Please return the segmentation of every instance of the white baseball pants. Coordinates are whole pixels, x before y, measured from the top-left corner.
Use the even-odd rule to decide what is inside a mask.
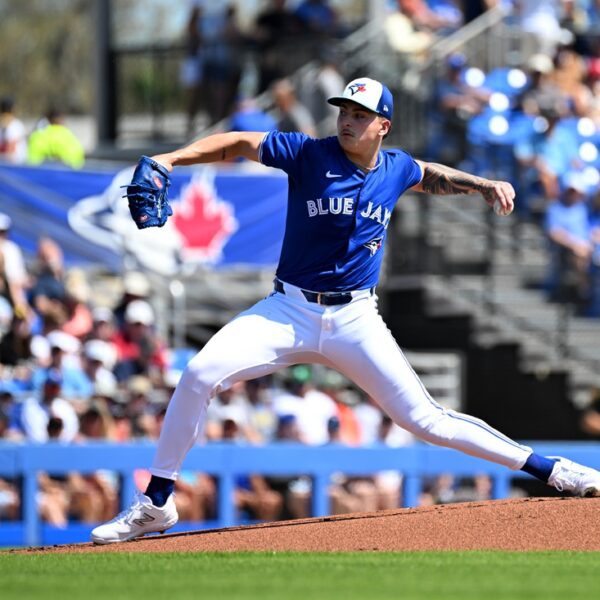
[[[256,378],[297,363],[317,363],[326,365],[342,373],[375,399],[395,422],[419,438],[431,443],[456,449],[471,455],[499,463],[517,471],[523,466],[532,450],[513,441],[479,419],[443,408],[432,399],[411,367],[378,312],[376,297],[367,290],[353,293],[353,300],[345,305],[325,306],[307,301],[299,288],[285,283],[285,294],[276,292],[239,315],[212,337],[206,345],[187,365],[169,403],[151,473],[164,478],[176,479],[186,454],[195,442],[204,425],[206,410],[211,398],[236,382]]]

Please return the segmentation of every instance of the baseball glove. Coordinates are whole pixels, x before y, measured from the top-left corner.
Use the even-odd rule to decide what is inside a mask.
[[[170,184],[169,174],[166,168],[147,156],[142,156],[138,162],[130,184],[126,188],[126,193],[124,197],[128,197],[128,203],[131,216],[139,229],[151,227],[162,227],[173,213],[168,201],[168,188]]]

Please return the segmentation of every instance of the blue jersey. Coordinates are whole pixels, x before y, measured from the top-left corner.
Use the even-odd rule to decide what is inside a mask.
[[[273,131],[266,134],[260,148],[259,159],[263,164],[281,169],[288,174],[288,201],[285,234],[276,275],[281,280],[305,289],[321,292],[330,291],[334,292],[366,289],[377,285],[383,254],[383,247],[393,208],[402,192],[420,182],[421,168],[410,155],[400,150],[380,151],[376,167],[367,174],[349,160],[342,149],[337,138],[314,139],[302,134]]]

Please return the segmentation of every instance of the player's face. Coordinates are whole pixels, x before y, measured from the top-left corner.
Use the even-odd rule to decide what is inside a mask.
[[[389,131],[390,121],[368,110],[353,102],[345,102],[340,105],[337,123],[337,128],[338,138],[343,149],[348,152],[355,153],[359,153],[363,151],[367,151],[380,142],[385,134]]]

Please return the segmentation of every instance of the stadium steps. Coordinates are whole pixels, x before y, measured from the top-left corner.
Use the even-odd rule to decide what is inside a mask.
[[[582,407],[589,403],[591,387],[600,386],[600,356],[596,343],[600,336],[600,320],[573,316],[568,306],[548,302],[543,290],[548,264],[547,242],[538,224],[497,217],[491,213],[484,203],[472,196],[438,197],[425,200],[430,212],[423,211],[423,196],[409,194],[401,201],[395,227],[399,237],[414,236],[435,252],[437,262],[424,279],[429,314],[435,315],[468,313],[472,316],[474,327],[473,340],[485,347],[506,343],[517,343],[519,347],[519,363],[523,372],[540,376],[549,372],[569,372],[569,396],[574,405]],[[493,230],[493,240],[488,234]]]

